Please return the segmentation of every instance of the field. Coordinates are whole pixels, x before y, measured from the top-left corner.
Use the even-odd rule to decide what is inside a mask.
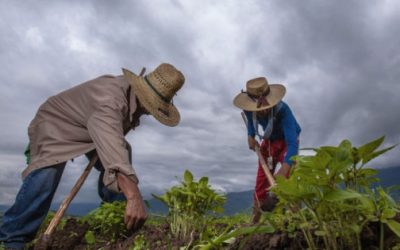
[[[383,141],[383,137],[358,147],[352,146],[351,142],[345,140],[337,146],[316,147],[314,156],[296,156],[297,165],[288,179],[277,178],[277,185],[271,191],[276,195],[278,202],[273,212],[263,212],[261,222],[252,226],[250,213],[243,213],[230,216],[222,216],[223,208],[227,198],[210,187],[208,177],[201,177],[198,181],[189,171],[185,171],[180,185],[175,186],[162,195],[153,197],[168,206],[168,215],[159,215],[151,214],[144,227],[135,232],[127,230],[123,222],[125,202],[106,203],[82,217],[64,217],[52,237],[49,249],[128,249],[132,250],[149,249],[285,249],[333,249],[400,249],[400,207],[390,194],[399,190],[397,186],[382,188],[377,177],[378,171],[367,167],[368,162],[393,148],[378,149]],[[44,231],[53,215],[51,213],[42,226],[38,236]],[[28,245],[30,249],[39,249],[38,238]]]
[[[257,227],[249,225],[250,214],[239,214],[234,216],[214,218],[207,227],[206,232],[196,233],[190,234],[188,238],[177,237],[173,235],[167,218],[159,217],[154,215],[149,218],[145,226],[137,232],[127,232],[121,233],[114,237],[112,234],[105,235],[99,232],[88,234],[90,226],[86,223],[82,223],[79,218],[66,218],[63,223],[54,234],[52,242],[48,249],[80,249],[84,250],[89,249],[129,249],[133,250],[146,249],[289,249],[308,249],[307,242],[301,232],[292,232],[276,231],[266,222]],[[361,243],[361,249],[379,249],[379,223],[372,223],[362,232]],[[383,249],[398,249],[400,241],[398,237],[387,228],[385,228],[386,235]],[[316,249],[326,249],[321,238],[317,243]],[[206,234],[215,236],[208,239],[210,241],[205,240]],[[349,249],[340,247],[337,249]]]

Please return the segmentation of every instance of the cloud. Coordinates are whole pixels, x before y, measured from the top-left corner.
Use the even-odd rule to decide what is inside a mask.
[[[118,1],[101,1],[47,2],[43,1],[4,1],[0,10],[0,62],[2,66],[0,73],[0,125],[0,203],[11,203],[20,185],[19,175],[25,166],[23,152],[27,143],[27,128],[37,109],[48,97],[82,82],[103,74],[121,74],[121,66],[137,72],[144,66],[149,73],[161,62],[170,62],[185,74],[186,84],[173,101],[182,115],[181,125],[173,128],[163,126],[151,117],[144,117],[141,126],[127,136],[133,147],[133,164],[140,178],[140,188],[147,198],[152,192],[161,192],[177,182],[187,168],[197,177],[208,176],[212,185],[227,192],[253,189],[257,167],[255,154],[247,149],[246,132],[238,110],[232,104],[233,97],[244,88],[247,79],[265,75],[271,83],[284,83],[288,90],[284,99],[290,106],[302,128],[301,147],[313,147],[325,145],[336,145],[342,140],[348,138],[357,146],[386,134],[385,147],[400,142],[398,102],[400,90],[398,69],[400,62],[398,26],[400,5],[395,1],[373,2],[348,1],[344,2],[252,1]],[[56,196],[57,201],[62,200],[84,168],[86,160],[82,157],[67,165]],[[98,201],[96,190],[97,174],[94,170],[75,201]],[[399,166],[396,148],[371,164],[375,167]]]

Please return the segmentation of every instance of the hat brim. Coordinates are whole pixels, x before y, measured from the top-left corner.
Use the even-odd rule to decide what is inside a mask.
[[[270,93],[269,93],[266,98],[269,104],[258,108],[257,106],[257,102],[255,101],[251,98],[245,93],[241,93],[237,95],[234,99],[233,104],[239,108],[243,110],[250,111],[259,111],[271,108],[272,107],[279,103],[280,100],[284,97],[286,90],[284,86],[280,84],[271,84],[269,85],[270,89]]]
[[[180,116],[179,112],[175,106],[171,103],[167,103],[160,98],[151,88],[145,81],[143,77],[137,75],[130,71],[126,69],[122,69],[125,79],[129,82],[133,89],[135,95],[136,95],[140,102],[149,113],[161,123],[167,126],[173,127],[179,124],[180,120]]]

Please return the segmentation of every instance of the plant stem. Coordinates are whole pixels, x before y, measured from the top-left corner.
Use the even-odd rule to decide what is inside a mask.
[[[311,250],[315,250],[316,248],[314,244],[313,238],[311,233],[309,229],[303,229],[302,227],[301,231],[302,230],[307,242],[307,243]],[[304,223],[309,224],[307,220],[304,216],[301,210],[300,209],[299,213]]]
[[[384,225],[381,221],[380,224],[380,250],[384,250]]]

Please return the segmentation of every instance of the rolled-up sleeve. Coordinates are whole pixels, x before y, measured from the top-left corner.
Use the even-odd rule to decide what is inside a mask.
[[[119,188],[116,176],[118,172],[126,175],[132,179],[135,183],[139,183],[135,172],[129,160],[129,155],[130,153],[127,148],[123,130],[123,119],[124,117],[122,112],[118,105],[111,100],[104,103],[107,103],[96,109],[87,121],[87,127],[89,134],[92,139],[99,157],[105,169],[105,172],[103,180],[105,186],[110,189],[117,192],[121,192],[120,188]]]

